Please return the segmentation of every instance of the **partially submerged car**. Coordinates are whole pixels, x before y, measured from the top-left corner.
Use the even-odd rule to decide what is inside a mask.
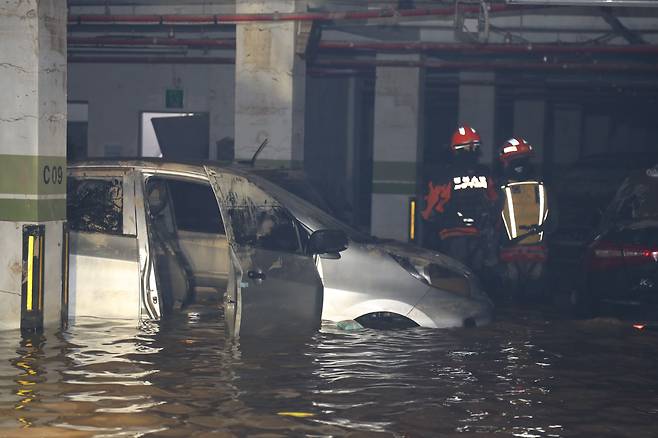
[[[612,311],[620,316],[631,316],[654,320],[658,318],[658,165],[653,168],[632,172],[619,188],[613,200],[604,212],[598,234],[590,243],[584,261],[584,278],[581,287],[576,290],[573,299],[578,311],[585,316],[591,316]]]
[[[222,295],[229,332],[240,334],[318,329],[322,318],[335,321],[356,320],[367,326],[396,325],[438,327],[483,325],[492,318],[492,306],[473,275],[463,266],[447,257],[399,244],[380,242],[356,232],[319,209],[274,184],[238,166],[173,163],[157,160],[79,162],[69,166],[68,217],[71,232],[70,317],[89,316],[111,318],[158,319],[195,301],[195,292],[205,287]]]
[[[557,208],[552,211],[559,210],[559,219],[556,229],[549,240],[551,272],[561,272],[553,280],[565,289],[572,289],[575,285],[572,280],[578,278],[581,267],[580,263],[587,251],[587,245],[597,233],[597,227],[601,220],[602,213],[613,198],[619,186],[631,172],[644,172],[647,163],[655,163],[658,158],[658,150],[649,150],[645,152],[599,154],[585,157],[554,175],[554,183],[552,193],[557,201]]]

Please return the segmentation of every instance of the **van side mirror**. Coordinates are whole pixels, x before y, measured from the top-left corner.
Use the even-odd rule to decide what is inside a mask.
[[[338,230],[317,230],[310,236],[308,244],[309,253],[313,255],[330,255],[335,256],[332,258],[340,258],[339,253],[348,248],[348,238],[344,231]]]

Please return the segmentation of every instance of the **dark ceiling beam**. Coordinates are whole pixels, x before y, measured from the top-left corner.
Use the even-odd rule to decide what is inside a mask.
[[[476,54],[474,55],[493,54],[517,55],[536,54],[579,54],[602,55],[658,55],[658,45],[589,45],[567,44],[481,44],[447,43],[408,41],[347,41],[326,40],[318,42],[318,49],[325,51],[348,52],[361,51],[407,53],[411,52]],[[190,39],[161,37],[82,37],[70,36],[67,43],[71,47],[119,47],[124,46],[131,47],[158,46],[221,49],[235,50],[235,40],[231,38],[194,38]]]
[[[318,68],[347,69],[353,70],[372,69],[379,66],[394,67],[426,68],[440,70],[480,70],[484,71],[499,70],[524,71],[579,72],[654,73],[658,73],[658,64],[620,63],[565,63],[521,62],[516,61],[502,62],[470,62],[429,60],[415,61],[347,58],[348,59],[325,58],[316,61],[314,67]],[[94,56],[68,55],[68,63],[106,63],[167,64],[233,64],[235,59],[228,57],[155,56]]]
[[[533,62],[513,61],[491,62],[446,61],[434,59],[426,59],[418,61],[404,60],[394,60],[371,58],[324,58],[316,60],[316,66],[326,67],[359,69],[357,68],[394,67],[423,68],[441,70],[476,70],[481,71],[504,70],[521,72],[546,71],[566,73],[577,72],[607,72],[630,73],[641,73],[654,74],[658,73],[658,64],[617,62],[598,62],[594,63],[578,62]]]
[[[613,13],[611,9],[607,7],[601,7],[600,12],[602,17],[615,33],[623,37],[629,44],[638,45],[642,45],[646,43],[638,33],[631,30],[625,26],[621,22]]]

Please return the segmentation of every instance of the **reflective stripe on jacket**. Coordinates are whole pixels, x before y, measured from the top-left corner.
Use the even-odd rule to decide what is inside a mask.
[[[510,240],[529,233],[533,228],[540,227],[544,224],[548,214],[548,201],[545,188],[543,183],[539,181],[519,181],[515,182],[510,182],[500,188],[503,194],[502,211],[502,218],[506,230],[507,236]],[[544,232],[541,231],[537,233],[532,233],[518,242],[519,245],[531,245],[543,242]]]

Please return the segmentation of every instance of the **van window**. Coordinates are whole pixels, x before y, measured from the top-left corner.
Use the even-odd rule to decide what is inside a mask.
[[[167,182],[174,208],[174,212],[177,228],[180,230],[203,233],[216,234],[225,234],[224,227],[221,217],[216,198],[209,184],[198,183],[192,182],[168,179]]]
[[[94,232],[112,234],[123,234],[123,184],[121,178],[112,178],[84,179],[69,177],[67,188],[67,215],[69,227],[72,231]]]
[[[216,177],[220,186],[227,190],[226,203],[227,211],[236,243],[270,250],[297,253],[301,252],[301,246],[295,219],[277,200],[248,180],[238,175],[218,174]]]

